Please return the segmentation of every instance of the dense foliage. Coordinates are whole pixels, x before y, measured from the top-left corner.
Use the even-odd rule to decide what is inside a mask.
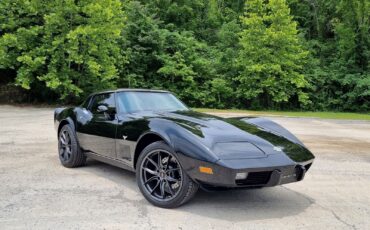
[[[107,88],[123,87],[160,88],[172,91],[191,106],[227,108],[333,110],[369,111],[370,105],[370,0],[246,0],[155,0],[151,1],[113,0],[1,0],[0,5],[0,77],[29,90],[39,100],[58,100],[66,102],[77,102],[91,92]]]
[[[17,71],[16,83],[27,89],[31,89],[34,84],[40,84],[60,94],[63,98],[70,94],[79,95],[85,91],[115,86],[114,82],[118,72],[118,65],[121,60],[120,46],[119,41],[124,18],[121,8],[121,2],[116,0],[72,1],[57,1],[53,2],[40,0],[29,1],[25,0],[2,0],[1,7],[2,36],[0,42],[1,47],[0,54],[0,67],[5,68],[11,68]]]
[[[307,103],[307,95],[302,91],[308,85],[303,74],[302,75],[303,64],[309,52],[304,51],[298,39],[296,25],[293,21],[289,13],[289,9],[284,0],[271,0],[265,4],[263,0],[252,0],[247,2],[245,9],[245,14],[241,19],[243,29],[240,35],[240,40],[241,48],[237,59],[239,67],[241,70],[237,79],[240,83],[237,91],[241,98],[253,99],[257,97],[264,96],[268,106],[271,100],[277,102],[287,101],[294,95],[298,95],[299,102]]]

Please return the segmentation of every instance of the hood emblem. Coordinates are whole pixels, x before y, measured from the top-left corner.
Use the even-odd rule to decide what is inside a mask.
[[[273,148],[275,151],[282,152],[282,148],[277,146],[274,146]]]
[[[124,141],[125,140],[127,139],[127,136],[124,135],[122,136]]]

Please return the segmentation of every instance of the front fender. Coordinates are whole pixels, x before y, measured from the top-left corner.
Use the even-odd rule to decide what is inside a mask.
[[[294,135],[289,131],[280,125],[273,121],[265,118],[257,117],[255,118],[241,118],[241,120],[247,123],[255,125],[265,130],[276,134],[284,137],[291,141],[304,147],[305,147],[303,143]]]
[[[215,163],[219,159],[208,147],[203,144],[199,137],[193,134],[193,133],[179,125],[171,121],[160,119],[153,119],[150,123],[150,132],[156,133],[162,137],[174,150],[176,153],[184,155],[188,157],[203,161]]]

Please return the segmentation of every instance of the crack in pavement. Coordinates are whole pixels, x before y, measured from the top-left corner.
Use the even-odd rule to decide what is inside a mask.
[[[351,224],[342,219],[335,211],[329,208],[323,206],[319,204],[316,205],[318,206],[326,211],[330,212],[334,217],[335,219],[348,227],[350,227],[355,230],[357,230],[357,226],[356,228],[355,224]]]
[[[334,211],[321,205],[316,203],[316,205],[320,207],[326,211],[330,212],[334,217],[336,219],[340,222],[348,227],[350,227],[355,230],[357,230],[357,227],[353,224],[351,224],[340,218],[340,216]],[[295,193],[295,194],[305,198],[306,200],[312,204],[315,203],[315,200],[311,198],[304,194],[298,192],[292,189],[288,188],[284,186],[281,186],[285,189],[291,192]]]
[[[353,225],[348,223],[340,218],[335,212],[336,211],[330,210],[333,216],[340,222],[344,224],[349,227],[350,227],[355,230],[357,230],[356,226],[353,224]]]

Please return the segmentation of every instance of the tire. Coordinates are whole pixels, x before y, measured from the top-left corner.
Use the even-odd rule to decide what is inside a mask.
[[[197,183],[193,182],[189,176],[185,173],[178,160],[173,150],[163,141],[157,141],[145,147],[139,156],[136,166],[136,177],[139,188],[145,198],[151,203],[156,206],[164,208],[174,208],[186,203],[195,195],[199,187]]]
[[[61,129],[58,135],[58,148],[59,158],[61,163],[64,167],[71,168],[82,166],[86,163],[86,157],[80,147],[77,140],[75,133],[71,127],[70,125],[64,125]]]

